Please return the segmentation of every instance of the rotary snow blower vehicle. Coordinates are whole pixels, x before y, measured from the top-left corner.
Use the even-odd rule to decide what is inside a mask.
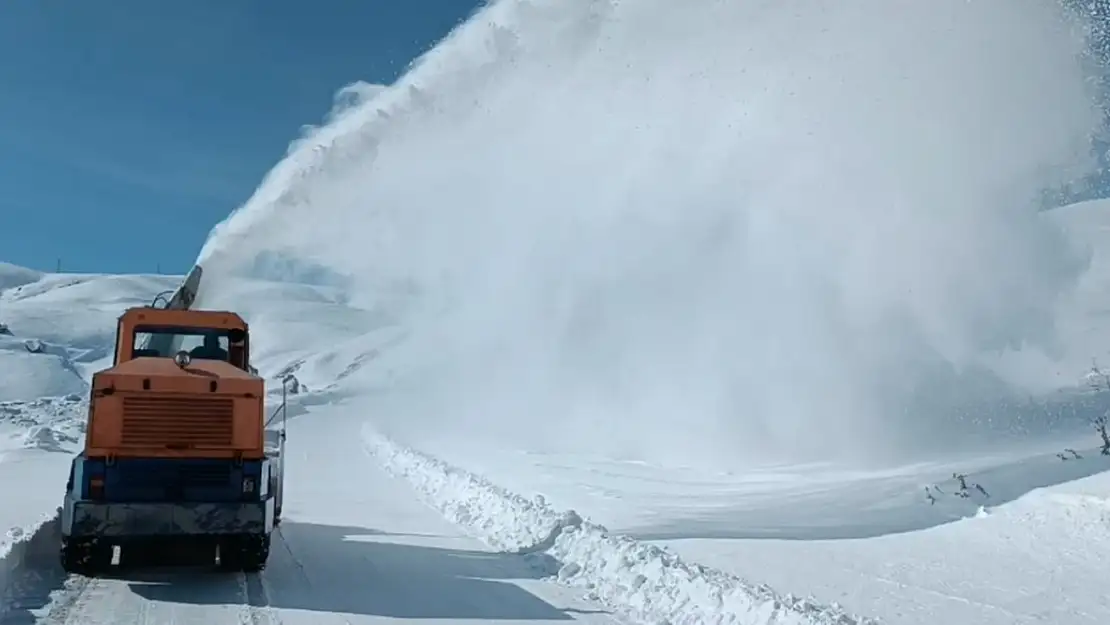
[[[234,312],[190,310],[200,280],[201,268],[196,267],[166,305],[130,308],[118,320],[114,364],[92,377],[85,448],[72,461],[61,516],[61,562],[66,571],[93,575],[111,566],[119,548],[118,566],[135,566],[171,556],[220,566],[224,570],[259,571],[268,559],[272,532],[280,521],[283,485],[284,432],[267,432],[264,410],[265,382],[250,364],[249,328],[244,319]],[[284,399],[273,416],[284,415]]]

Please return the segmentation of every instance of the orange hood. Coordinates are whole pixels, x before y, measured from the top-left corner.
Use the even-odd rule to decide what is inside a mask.
[[[262,378],[241,370],[227,362],[212,360],[195,359],[184,370],[168,358],[141,357],[118,364],[94,375],[92,385],[94,393],[110,388],[118,392],[143,391],[198,394],[217,393],[223,395],[252,396],[261,397],[265,391]]]

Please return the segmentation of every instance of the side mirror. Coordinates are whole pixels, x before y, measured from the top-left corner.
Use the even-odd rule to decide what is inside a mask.
[[[230,342],[236,344],[243,343],[246,339],[247,335],[246,331],[240,328],[234,328],[229,331],[228,336]]]

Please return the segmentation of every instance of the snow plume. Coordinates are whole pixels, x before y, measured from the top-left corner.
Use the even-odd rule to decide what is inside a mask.
[[[1042,191],[1086,174],[1100,110],[1084,69],[1086,20],[1053,2],[979,0],[814,2],[500,1],[479,12],[415,64],[400,81],[343,111],[293,148],[247,203],[213,231],[199,258],[209,271],[301,279],[326,276],[366,302],[387,285],[409,284],[428,314],[412,314],[412,351],[436,366],[420,382],[420,402],[390,412],[381,426],[408,435],[484,438],[506,445],[585,450],[720,465],[767,456],[862,456],[951,445],[954,430],[1014,429],[1002,414],[965,410],[1007,391],[985,371],[1000,350],[1052,341],[1053,304],[1083,270],[1086,259],[1035,212]],[[215,282],[203,298],[234,297]]]

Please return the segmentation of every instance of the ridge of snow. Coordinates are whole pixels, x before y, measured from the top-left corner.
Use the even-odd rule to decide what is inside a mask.
[[[43,514],[34,522],[27,526],[8,529],[0,535],[0,622],[8,622],[6,618],[8,611],[19,608],[18,603],[9,600],[14,596],[18,596],[23,585],[35,583],[36,574],[34,569],[39,567],[46,558],[56,557],[56,544],[59,539],[58,524],[60,507]]]
[[[493,484],[488,480],[394,441],[367,425],[362,429],[367,448],[390,473],[411,483],[426,503],[495,548],[523,555],[537,566],[546,568],[559,583],[587,590],[590,599],[614,608],[641,622],[664,623],[671,625],[803,625],[875,625],[876,620],[847,614],[837,605],[822,605],[810,599],[780,594],[766,585],[758,585],[729,574],[686,561],[666,549],[609,532],[605,527],[588,521],[573,510],[558,511],[538,495],[531,500]]]
[[[44,274],[42,272],[28,268],[0,261],[0,290],[19,287],[28,284],[32,283],[42,278]]]

